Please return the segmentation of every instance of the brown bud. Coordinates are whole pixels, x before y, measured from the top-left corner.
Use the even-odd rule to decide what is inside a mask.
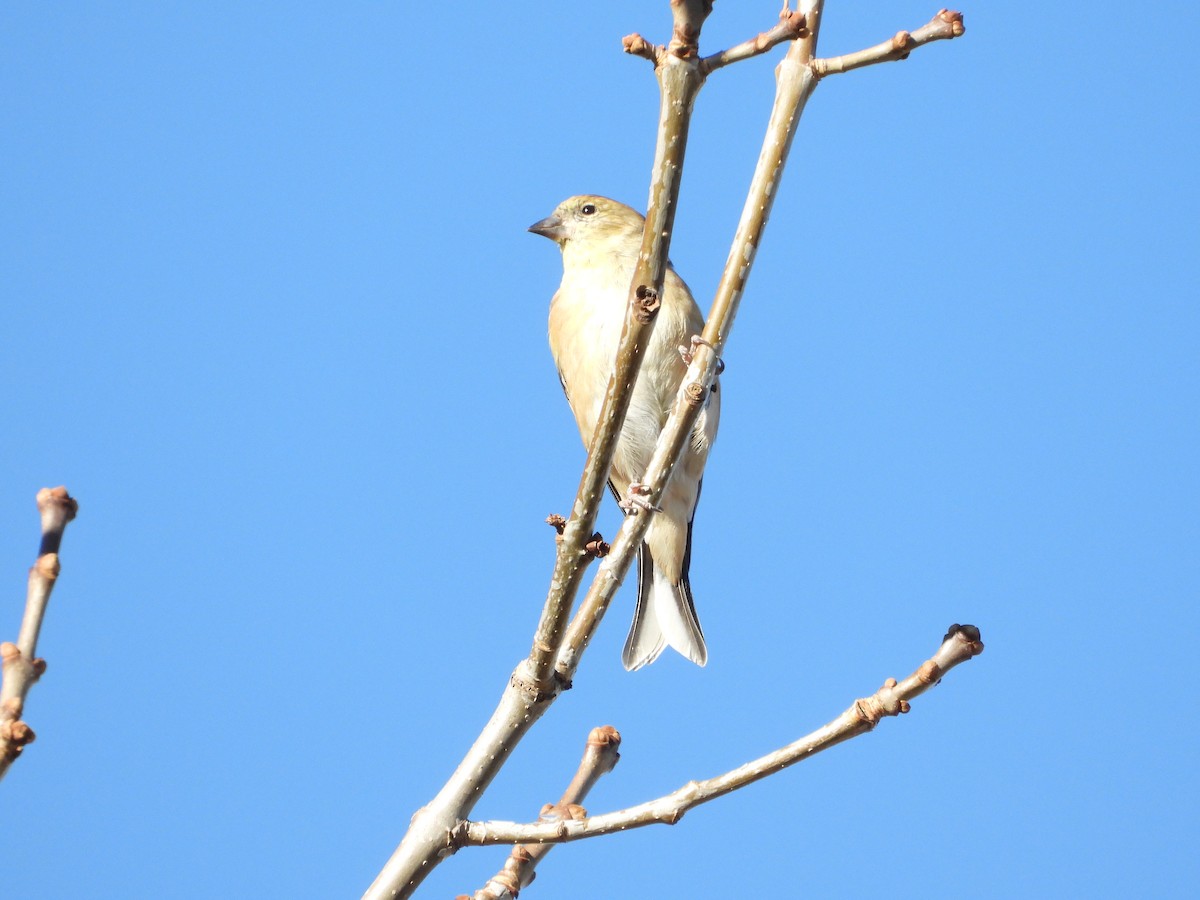
[[[60,563],[57,553],[50,552],[43,555],[38,558],[34,565],[33,570],[43,578],[49,581],[54,581],[57,577],[61,569]]]
[[[660,307],[661,303],[658,293],[649,285],[639,285],[635,292],[635,304],[634,313],[637,320],[643,324],[649,323]]]
[[[937,18],[946,23],[951,25],[952,34],[956,37],[961,36],[965,31],[965,27],[963,15],[961,12],[943,9],[938,12]]]
[[[595,745],[620,744],[621,737],[618,731],[612,725],[607,725],[593,728],[588,737],[588,744]]]

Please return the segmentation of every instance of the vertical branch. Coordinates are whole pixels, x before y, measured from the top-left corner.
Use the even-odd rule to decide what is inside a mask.
[[[565,634],[565,627],[588,557],[584,549],[593,534],[619,436],[632,395],[632,389],[659,310],[693,105],[705,77],[696,49],[702,23],[712,6],[708,1],[674,2],[672,6],[675,22],[672,44],[654,54],[660,90],[660,113],[645,228],[614,366],[592,438],[573,509],[562,535],[549,591],[530,654],[534,683],[546,689]],[[625,39],[626,50],[648,46],[642,38],[633,35]]]
[[[744,206],[706,324],[670,416],[664,428],[643,481],[650,489],[643,495],[651,507],[657,506],[678,458],[704,406],[716,374],[718,358],[727,341],[764,232],[798,125],[808,100],[823,75],[904,57],[907,51],[934,40],[949,39],[964,34],[961,14],[942,9],[929,24],[888,44],[832,60],[815,59],[824,0],[801,0],[798,6],[799,21],[786,8],[780,19],[797,35],[776,71],[777,90],[763,143]],[[578,667],[579,659],[625,575],[649,525],[651,514],[626,517],[570,627],[556,666],[560,676],[569,682]],[[711,67],[722,63],[726,56],[745,58],[741,48],[709,58]],[[769,44],[781,35],[774,33],[753,44]]]
[[[710,348],[700,347],[718,355],[726,343],[781,181],[784,167],[797,129],[808,99],[818,82],[809,64],[814,59],[824,0],[805,0],[800,5],[806,24],[805,32],[791,46],[776,70],[777,91],[763,143],[732,244],[703,334]]]
[[[529,657],[516,668],[489,722],[438,795],[415,815],[401,843],[364,897],[408,897],[435,866],[458,847],[453,837],[514,748],[574,676],[581,654],[624,576],[652,518],[650,514],[627,517],[573,621],[566,625],[593,538],[594,524],[640,362],[658,311],[693,103],[708,70],[757,54],[783,39],[796,38],[776,72],[777,92],[762,150],[710,315],[644,479],[648,505],[657,506],[676,462],[706,402],[768,218],[800,116],[820,76],[904,56],[904,51],[922,42],[962,34],[961,16],[940,13],[944,26],[912,34],[902,42],[827,61],[814,59],[824,0],[801,0],[795,14],[785,6],[781,25],[751,42],[710,58],[707,67],[696,49],[701,27],[711,8],[710,0],[670,0],[675,24],[670,45],[656,48],[635,34],[625,39],[625,51],[654,60],[661,91],[660,119],[646,223],[617,355],[570,518],[565,525],[546,602]]]
[[[27,693],[46,669],[45,661],[36,657],[37,644],[50,597],[60,570],[58,553],[66,525],[75,517],[78,506],[63,486],[53,489],[45,488],[37,493],[37,503],[41,518],[41,543],[37,560],[29,572],[26,605],[17,643],[3,642],[0,646],[0,779],[25,747],[35,739],[35,733],[21,718]]]
[[[671,47],[654,55],[661,96],[660,115],[646,224],[612,377],[609,382],[571,514],[563,532],[548,593],[529,657],[517,667],[491,718],[438,795],[415,814],[402,841],[363,897],[371,900],[409,896],[447,853],[446,837],[457,822],[466,818],[518,743],[568,683],[555,676],[554,666],[566,634],[566,625],[588,556],[585,548],[592,535],[634,383],[657,313],[665,272],[691,113],[705,76],[694,46],[711,5],[707,0],[671,0],[676,29]]]
[[[803,109],[818,81],[809,64],[814,56],[824,0],[807,0],[799,5],[806,25],[776,70],[777,91],[763,144],[741,217],[706,325],[672,411],[660,438],[643,481],[650,488],[647,498],[651,507],[658,505],[675,464],[707,400],[716,374],[719,354],[728,338],[753,262]],[[571,625],[557,663],[559,675],[569,681],[577,669],[580,657],[623,579],[652,520],[650,514],[626,517]]]

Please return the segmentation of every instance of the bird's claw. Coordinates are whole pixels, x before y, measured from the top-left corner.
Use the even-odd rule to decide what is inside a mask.
[[[650,486],[639,482],[632,482],[629,486],[627,497],[619,502],[620,508],[630,515],[635,515],[641,510],[661,512],[661,508],[651,504],[646,495],[650,493]]]
[[[681,358],[686,365],[690,365],[694,357],[695,348],[702,345],[707,347],[715,352],[715,348],[713,344],[699,335],[693,335],[690,339],[690,347],[681,345],[677,348]],[[716,371],[718,375],[724,371],[725,365],[722,359],[718,356],[716,359]]]

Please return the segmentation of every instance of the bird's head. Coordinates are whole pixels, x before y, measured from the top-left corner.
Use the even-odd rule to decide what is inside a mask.
[[[593,195],[578,195],[570,198],[559,204],[551,215],[531,225],[528,230],[553,240],[565,249],[569,242],[588,245],[596,249],[609,244],[626,247],[632,240],[634,248],[640,245],[644,219],[642,215],[626,205],[605,197]]]

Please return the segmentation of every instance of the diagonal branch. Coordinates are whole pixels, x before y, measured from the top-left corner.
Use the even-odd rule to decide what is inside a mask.
[[[542,810],[538,821],[550,823],[586,818],[586,812],[580,805],[600,777],[611,771],[619,760],[620,734],[611,726],[604,726],[591,730],[578,770],[557,804],[547,804]],[[512,900],[534,880],[536,867],[555,845],[548,843],[516,845],[504,866],[485,886],[469,898],[464,894],[457,900]]]
[[[671,0],[676,29],[665,52],[653,54],[662,97],[658,137],[646,223],[618,352],[570,519],[564,525],[551,584],[529,658],[517,666],[489,722],[436,797],[414,815],[404,839],[366,893],[365,898],[408,897],[439,862],[455,850],[467,816],[517,744],[569,684],[584,650],[626,571],[650,521],[650,515],[628,516],[568,629],[568,617],[589,556],[587,550],[633,384],[658,308],[692,106],[706,75],[697,52],[700,25],[712,7],[708,0]],[[813,63],[824,0],[799,0],[806,27],[777,69],[777,93],[766,137],[726,266],[703,334],[643,481],[651,486],[645,497],[650,506],[657,505],[675,462],[707,398],[755,256],[804,105],[820,79]],[[569,840],[574,827],[568,821],[555,827],[567,829]],[[626,42],[630,52],[639,52],[636,42]]]
[[[701,61],[706,74],[728,65],[763,54],[779,44],[802,37],[805,29],[805,15],[798,10],[794,11],[785,3],[780,15],[780,20],[775,26],[751,39],[720,52],[706,57]]]
[[[705,78],[698,58],[682,44],[662,57],[655,70],[661,88],[660,116],[645,226],[612,375],[609,380],[570,517],[563,532],[545,605],[533,642],[530,656],[532,681],[539,689],[548,690],[572,605],[588,559],[583,547],[590,541],[605,492],[615,450],[632,395],[632,389],[659,310],[693,105]],[[711,3],[692,0],[672,4],[675,20],[675,44],[682,34],[696,40]]]
[[[719,356],[727,341],[780,184],[793,139],[808,99],[819,82],[815,52],[823,10],[824,0],[801,0],[797,12],[807,23],[776,70],[777,93],[747,198],[703,333],[673,409],[642,482],[650,487],[645,497],[651,507],[658,506],[675,463],[700,414],[715,377]],[[651,514],[626,517],[570,626],[557,663],[557,673],[569,683],[578,666],[580,657],[593,635],[634,558],[651,520]],[[920,43],[955,35],[941,35],[943,28],[961,33],[961,16],[944,11],[913,37]]]
[[[570,683],[554,671],[573,602],[590,556],[586,548],[593,541],[594,527],[637,373],[654,324],[664,280],[692,108],[704,80],[697,54],[688,52],[685,38],[698,41],[701,26],[711,7],[709,0],[672,0],[675,32],[670,51],[656,69],[661,95],[658,134],[646,220],[612,377],[609,381],[569,521],[563,527],[552,578],[529,657],[517,666],[488,723],[434,799],[414,815],[402,841],[364,895],[367,900],[410,896],[443,857],[445,834],[460,820],[466,818],[518,743]]]
[[[808,25],[777,69],[777,94],[739,225],[704,329],[703,340],[697,346],[672,411],[656,445],[656,449],[642,482],[650,487],[646,499],[651,507],[659,506],[673,467],[696,423],[716,376],[720,352],[727,340],[782,176],[782,171],[805,104],[817,82],[807,62],[812,58],[818,33],[822,0],[811,0],[799,8]],[[569,683],[578,666],[580,657],[602,619],[635,556],[651,520],[651,513],[625,517],[610,550],[570,625],[557,665],[558,674]]]
[[[41,518],[42,535],[38,558],[29,572],[26,606],[17,643],[4,642],[0,647],[0,750],[0,779],[4,776],[11,764],[21,753],[24,747],[35,739],[35,733],[21,718],[26,698],[32,686],[46,669],[45,660],[36,657],[37,643],[49,600],[60,570],[58,554],[65,527],[77,515],[78,503],[69,496],[65,486],[52,489],[44,488],[37,493],[37,503]]]
[[[597,816],[547,823],[463,822],[449,835],[453,847],[519,843],[562,843],[654,824],[676,824],[689,809],[747,786],[836,745],[870,731],[885,717],[909,712],[909,702],[940,682],[947,671],[983,652],[979,629],[970,625],[952,625],[937,652],[900,683],[890,677],[872,696],[857,700],[837,718],[803,738],[751,762],[716,777],[690,783],[666,796],[620,811]]]
[[[903,60],[915,49],[933,41],[953,39],[966,33],[962,14],[943,8],[930,22],[913,32],[901,31],[889,40],[857,52],[830,58],[813,60],[812,66],[818,78],[884,62]]]

